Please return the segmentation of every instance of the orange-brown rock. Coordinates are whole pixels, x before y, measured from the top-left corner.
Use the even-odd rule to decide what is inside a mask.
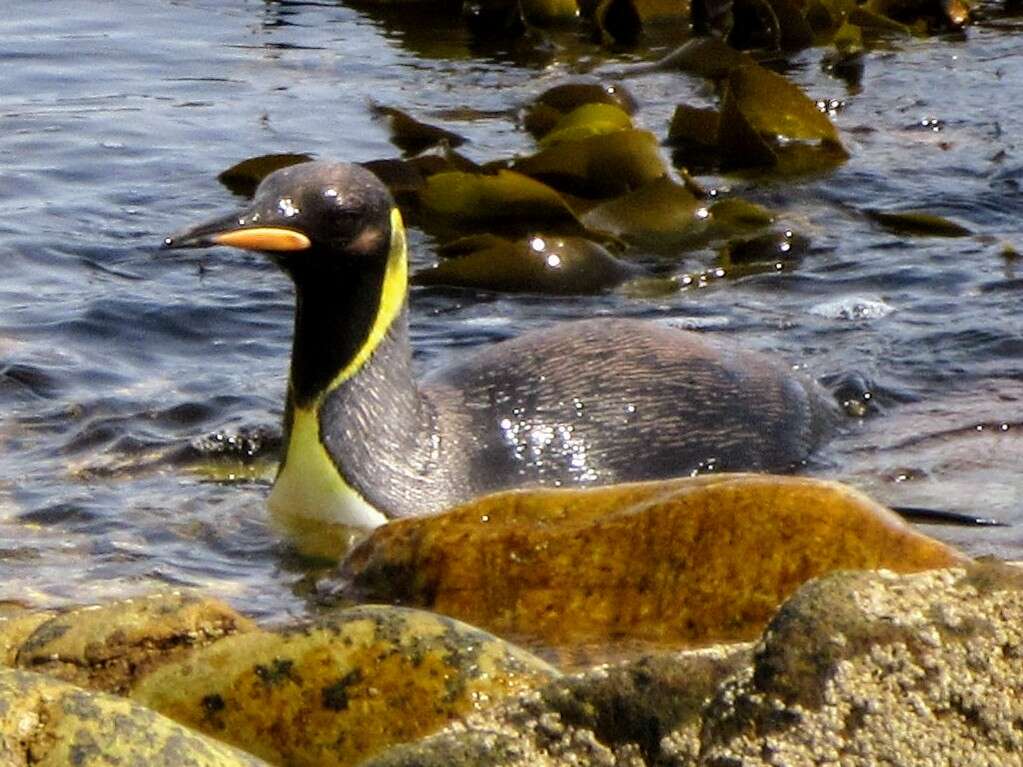
[[[33,625],[27,615],[10,627],[31,626],[31,632],[23,632],[9,652],[10,665],[39,672],[89,689],[125,693],[136,678],[167,662],[179,659],[195,649],[207,646],[227,636],[252,630],[255,624],[223,603],[188,592],[166,592],[125,599],[103,605],[85,606],[55,615],[48,613]]]
[[[490,707],[504,697],[543,685],[558,675],[557,671],[536,657],[494,636],[449,618],[420,611],[384,606],[362,606],[327,615],[311,624],[274,631],[255,631],[229,638],[162,667],[140,681],[131,694],[134,700],[182,723],[251,752],[272,763],[296,766],[353,765],[391,746],[430,735],[456,718]]]
[[[628,640],[677,646],[754,638],[785,597],[810,578],[839,569],[888,569],[904,573],[945,566],[966,560],[958,551],[914,531],[888,510],[848,486],[804,478],[751,475],[722,475],[579,490],[551,489],[497,493],[438,516],[397,521],[378,529],[352,552],[341,568],[346,588],[355,598],[385,600],[427,607],[520,640],[555,646]]]

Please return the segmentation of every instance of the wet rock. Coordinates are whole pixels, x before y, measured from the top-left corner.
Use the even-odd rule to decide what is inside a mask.
[[[751,668],[721,689],[706,713],[700,764],[718,766],[770,764],[803,765],[839,763],[843,765],[912,764],[979,765],[1018,764],[1023,747],[1023,703],[1018,692],[1023,688],[1023,572],[997,563],[900,577],[889,573],[839,573],[807,585],[778,612],[765,633]]]
[[[254,632],[236,636],[196,652],[181,662],[160,668],[139,683],[132,695],[136,700],[197,729],[243,747],[272,762],[293,765],[352,765],[387,747],[428,735],[452,720],[488,706],[508,695],[543,684],[558,674],[553,668],[526,652],[481,631],[447,618],[410,609],[365,606],[339,612],[308,626],[276,632]]]
[[[206,646],[230,635],[251,630],[255,625],[219,601],[181,592],[170,592],[123,600],[100,606],[81,607],[58,615],[48,615],[18,642],[11,661],[12,665],[40,672],[87,688],[119,693],[125,693],[135,680],[157,666],[180,658],[195,649]],[[30,625],[27,615],[20,625]]]
[[[21,670],[0,669],[0,763],[8,767],[68,767],[109,767],[144,764],[148,767],[256,767],[266,763],[252,756],[188,730],[173,721],[127,700],[100,693],[89,692],[46,676]]]
[[[1023,570],[988,563],[911,575],[857,572],[835,573],[805,585],[779,611],[753,652],[745,645],[658,656],[556,679],[542,688],[516,696],[489,711],[469,717],[420,742],[396,747],[366,763],[367,767],[560,765],[752,767],[840,764],[852,767],[883,764],[1016,765],[1023,747],[1023,704],[1017,694],[1023,682]]]
[[[21,645],[39,626],[52,618],[54,613],[48,612],[36,612],[23,607],[5,606],[0,616],[0,666],[14,666],[18,650]]]
[[[390,601],[426,607],[521,641],[557,647],[636,640],[672,647],[755,638],[782,601],[810,578],[838,569],[888,568],[905,572],[950,565],[964,560],[956,551],[911,529],[892,513],[847,486],[804,478],[722,474],[677,480],[588,489],[515,491],[491,495],[438,516],[396,521],[378,529],[352,552],[341,568],[341,592],[358,600]]]
[[[365,767],[444,767],[448,765],[479,765],[483,766],[588,764],[625,765],[657,764],[663,758],[661,742],[671,734],[674,745],[686,741],[690,754],[698,753],[702,709],[724,679],[749,664],[750,646],[735,646],[651,656],[622,664],[600,667],[575,675],[561,678],[540,689],[519,695],[493,710],[476,715],[418,743],[399,746],[368,762]]]

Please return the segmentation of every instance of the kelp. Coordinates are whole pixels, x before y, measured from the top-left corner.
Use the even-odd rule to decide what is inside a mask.
[[[633,45],[645,30],[656,31],[662,36],[674,32],[676,37],[685,36],[689,27],[690,6],[688,0],[598,0],[593,15],[599,39],[606,45]]]
[[[601,245],[580,237],[539,234],[516,240],[485,234],[462,238],[442,247],[439,253],[443,260],[434,267],[420,271],[414,275],[413,283],[423,285],[442,285],[512,292],[524,292],[564,295],[599,293],[643,272],[640,268],[617,258]]]
[[[733,197],[713,202],[699,198],[691,190],[668,177],[663,177],[631,193],[604,203],[582,215],[583,222],[593,229],[607,232],[625,242],[652,250],[674,252],[681,246],[693,247],[713,241],[749,234],[770,225],[776,219],[770,210],[744,199]]]
[[[888,212],[875,209],[866,209],[865,213],[869,218],[890,230],[902,235],[942,237],[952,238],[969,236],[973,233],[970,229],[942,216],[923,211],[910,210],[897,212]]]
[[[513,40],[525,36],[528,28],[520,0],[465,0],[462,5],[462,18],[466,26],[477,41]]]
[[[597,135],[602,135],[622,130],[628,130],[633,128],[632,120],[628,114],[616,105],[596,103],[582,105],[564,116],[539,141],[540,146],[544,148],[568,141],[576,141]]]
[[[428,152],[409,159],[390,158],[368,161],[361,164],[376,175],[386,184],[398,203],[406,211],[417,203],[419,194],[425,186],[427,178],[438,173],[453,171],[472,173],[477,173],[482,170],[477,164],[446,145],[442,145]]]
[[[733,0],[733,21],[727,40],[734,47],[742,49],[757,49],[793,52],[812,46],[814,39],[812,28],[803,14],[803,6],[794,0]]]
[[[580,15],[580,9],[576,0],[519,0],[524,18],[529,23],[541,26],[563,22],[575,19]]]
[[[636,99],[626,87],[618,83],[604,84],[593,82],[577,81],[562,84],[549,88],[538,96],[533,103],[548,106],[563,114],[567,113],[585,104],[599,103],[615,105],[630,115],[634,115],[638,107]]]
[[[832,50],[825,53],[821,61],[824,71],[845,81],[852,90],[858,89],[864,72],[864,59],[865,47],[862,29],[858,26],[845,22],[834,32],[831,40]]]
[[[771,231],[752,236],[730,238],[719,252],[719,264],[733,273],[731,276],[738,276],[733,272],[738,266],[745,274],[781,270],[787,264],[803,257],[808,251],[810,243],[808,238],[790,229]]]
[[[419,201],[426,211],[461,226],[490,226],[508,228],[533,228],[546,225],[560,232],[581,233],[585,230],[573,211],[558,192],[545,184],[515,171],[504,169],[492,174],[449,171],[432,175],[426,181],[419,195]]]
[[[431,147],[443,144],[449,147],[457,147],[466,143],[466,139],[457,133],[422,122],[401,110],[381,105],[372,105],[371,110],[375,116],[386,119],[389,124],[391,142],[408,154],[416,154]]]
[[[669,127],[667,141],[668,145],[683,146],[690,146],[707,149],[717,147],[719,140],[719,135],[721,115],[717,110],[710,108],[698,108],[683,104],[679,104],[675,109]]]
[[[593,136],[575,141],[567,141],[542,149],[534,155],[514,161],[511,165],[516,171],[540,180],[559,190],[590,199],[613,197],[636,189],[666,173],[669,167],[659,151],[657,138],[648,131],[631,129]]]
[[[961,29],[970,22],[971,14],[970,4],[964,0],[866,0],[863,7],[871,12],[911,26],[923,22],[927,31],[935,32]]]
[[[726,167],[780,166],[784,172],[805,172],[830,167],[848,157],[833,123],[800,88],[783,77],[758,65],[740,67],[732,71],[725,89],[720,124],[719,139],[722,162]]]
[[[703,204],[691,191],[664,175],[631,193],[603,203],[584,214],[581,219],[589,227],[610,233],[626,242],[657,248],[672,247],[692,236],[694,228],[701,228],[709,214]]]
[[[679,71],[713,80],[726,79],[733,69],[742,66],[752,65],[756,62],[749,54],[739,51],[716,37],[697,37],[688,41],[655,63],[647,65],[642,65],[626,70],[626,74],[640,74],[650,71]]]
[[[790,141],[817,141],[841,146],[837,130],[831,121],[800,88],[784,77],[758,65],[741,67],[732,71],[724,101],[726,105],[731,102],[760,134],[784,139]]]
[[[262,179],[276,170],[296,164],[309,161],[313,159],[312,155],[297,153],[282,153],[278,154],[269,154],[252,157],[240,162],[221,172],[217,177],[219,181],[233,193],[251,198]]]
[[[617,107],[630,116],[634,114],[638,106],[631,93],[623,85],[580,81],[566,83],[550,88],[542,93],[522,110],[522,124],[535,138],[540,138],[552,130],[564,116],[587,104],[604,104]]]

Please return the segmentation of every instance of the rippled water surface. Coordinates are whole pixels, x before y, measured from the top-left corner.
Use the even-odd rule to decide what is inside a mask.
[[[291,291],[285,279],[260,257],[230,251],[161,253],[156,248],[165,234],[237,202],[215,179],[217,172],[252,155],[290,151],[361,161],[398,154],[369,110],[370,100],[405,108],[468,136],[467,154],[480,161],[531,149],[509,110],[579,70],[657,57],[660,50],[641,48],[609,58],[583,40],[565,38],[541,55],[472,49],[458,22],[418,10],[382,13],[332,3],[202,2],[15,3],[0,18],[0,595],[41,605],[123,594],[160,582],[206,586],[251,613],[277,617],[307,609],[298,593],[303,574],[267,527],[264,504],[273,470],[290,338]],[[872,390],[876,412],[848,427],[810,471],[848,480],[889,503],[981,512],[1016,524],[995,530],[930,529],[978,554],[1023,555],[1023,260],[1011,254],[1023,248],[1023,50],[1018,23],[995,10],[963,38],[895,41],[868,56],[858,91],[822,72],[819,49],[794,56],[787,73],[816,97],[842,101],[836,118],[853,158],[828,176],[782,182],[705,178],[710,186],[729,186],[774,208],[812,243],[810,255],[783,273],[728,279],[654,299],[615,293],[589,298],[512,297],[437,290],[413,293],[413,337],[424,370],[463,353],[467,348],[564,318],[609,314],[672,318],[777,354],[819,377]],[[680,74],[661,73],[631,80],[642,125],[662,134],[676,102],[708,102],[706,85]],[[976,235],[960,239],[906,238],[880,228],[861,213],[864,207],[929,209],[968,226]],[[679,253],[675,272],[698,272],[714,264],[713,252]],[[417,264],[431,263],[434,244],[414,231]],[[212,459],[217,455],[253,455],[253,462]]]

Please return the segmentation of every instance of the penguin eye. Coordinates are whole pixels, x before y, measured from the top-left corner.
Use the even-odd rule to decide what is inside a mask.
[[[354,234],[361,228],[363,221],[363,215],[361,209],[354,207],[338,207],[333,211],[334,223],[337,231]]]

